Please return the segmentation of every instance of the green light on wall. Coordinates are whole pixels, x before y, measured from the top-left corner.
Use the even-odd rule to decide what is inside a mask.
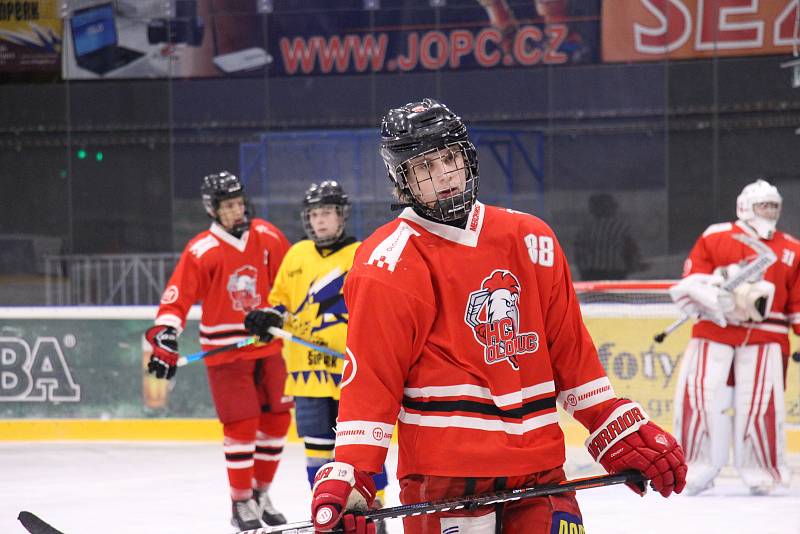
[[[83,160],[87,157],[87,153],[86,150],[82,149],[80,149],[79,151],[78,149],[77,155],[78,159]]]
[[[97,153],[96,151],[95,157],[96,161],[100,162],[103,161],[104,157],[104,153],[102,151],[98,151]]]

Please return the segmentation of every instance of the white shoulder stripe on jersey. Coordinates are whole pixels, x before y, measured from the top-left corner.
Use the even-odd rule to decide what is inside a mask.
[[[470,384],[461,384],[449,386],[428,386],[420,388],[404,388],[404,395],[411,398],[459,397],[466,396],[492,400],[497,407],[503,407],[520,404],[530,398],[554,392],[555,388],[553,380],[524,388],[519,391],[501,395],[493,395],[489,389],[481,386]]]
[[[519,423],[514,423],[497,419],[485,419],[478,417],[460,416],[437,416],[408,413],[402,407],[398,419],[405,424],[427,427],[442,428],[458,428],[487,431],[498,431],[513,435],[522,435],[532,430],[553,424],[558,424],[558,413],[554,410],[549,413],[530,418]]]
[[[219,246],[219,241],[212,236],[207,236],[195,242],[189,249],[189,252],[199,259],[209,250],[215,247]]]
[[[723,223],[719,223],[710,225],[703,233],[703,237],[717,233],[728,231],[732,229],[733,227],[732,223],[728,222]]]
[[[374,265],[380,268],[385,268],[391,272],[393,272],[408,241],[411,236],[419,236],[420,234],[405,222],[401,222],[395,230],[385,239],[375,247],[367,261],[367,265]]]
[[[369,445],[388,448],[394,431],[394,425],[381,422],[369,421],[346,421],[337,423],[336,432],[336,446],[349,445]]]
[[[571,416],[577,411],[585,409],[598,404],[604,401],[615,398],[615,394],[607,375],[570,389],[561,391],[558,396],[558,402]]]

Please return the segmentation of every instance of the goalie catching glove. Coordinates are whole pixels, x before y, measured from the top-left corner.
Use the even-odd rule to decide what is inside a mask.
[[[347,534],[376,534],[376,524],[358,513],[364,513],[371,508],[375,500],[376,490],[374,482],[371,476],[349,464],[340,462],[331,462],[320,467],[314,480],[312,502],[312,519],[316,533],[330,532],[335,529],[342,530]]]
[[[735,325],[746,321],[761,322],[765,320],[774,300],[775,288],[774,283],[764,280],[748,280],[741,283],[732,289],[731,302],[723,306],[727,321]],[[715,269],[714,274],[721,276],[727,281],[737,276],[742,269],[737,263]]]
[[[667,498],[673,491],[680,494],[684,487],[687,469],[682,448],[678,445],[674,437],[649,420],[645,412],[639,404],[626,399],[618,399],[610,408],[597,419],[594,429],[585,443],[592,457],[602,465],[609,474],[613,474],[632,469],[640,472],[649,480],[656,491]],[[638,494],[644,495],[647,487],[643,484],[629,483],[629,487]]]
[[[734,297],[730,292],[720,288],[725,279],[720,274],[707,274],[695,273],[684,278],[668,290],[673,301],[682,311],[685,315],[711,321],[723,328],[727,326],[726,313],[730,313],[734,307]]]
[[[273,336],[269,331],[270,327],[282,328],[284,323],[283,316],[276,308],[266,308],[262,310],[254,310],[249,312],[245,318],[244,323],[245,328],[250,334],[258,336],[262,342],[267,342],[272,340]]]
[[[148,365],[148,372],[155,374],[157,378],[162,378],[171,379],[175,374],[179,357],[177,341],[178,334],[176,329],[172,327],[163,325],[155,325],[147,330],[144,335],[146,341],[150,344],[152,351]]]

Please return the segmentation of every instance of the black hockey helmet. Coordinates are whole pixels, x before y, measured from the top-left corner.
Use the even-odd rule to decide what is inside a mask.
[[[318,184],[312,183],[304,194],[303,207],[301,214],[304,230],[308,238],[314,241],[317,246],[322,247],[329,246],[337,242],[343,236],[346,221],[349,217],[350,209],[350,202],[341,185],[336,180],[327,180]],[[310,222],[310,210],[323,206],[331,206],[335,207],[339,216],[339,226],[334,235],[324,238],[317,236]]]
[[[380,152],[391,180],[397,188],[401,200],[412,204],[429,217],[444,222],[463,218],[469,213],[477,197],[479,177],[477,151],[469,140],[467,130],[461,118],[443,104],[430,98],[417,102],[409,103],[399,108],[389,110],[382,120]],[[413,195],[408,183],[411,170],[408,164],[409,160],[432,153],[439,153],[441,158],[455,150],[460,150],[463,155],[466,174],[466,180],[464,192],[438,201],[435,206],[422,202]]]
[[[203,205],[208,215],[213,219],[219,222],[217,211],[221,201],[232,198],[243,197],[245,202],[245,222],[230,233],[241,235],[245,227],[249,226],[249,208],[242,183],[237,176],[226,171],[222,171],[216,174],[210,174],[204,177],[201,187],[201,196]]]

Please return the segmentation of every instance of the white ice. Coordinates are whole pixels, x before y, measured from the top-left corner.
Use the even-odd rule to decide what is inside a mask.
[[[230,506],[221,446],[217,444],[36,442],[0,444],[0,534],[24,533],[16,518],[21,509],[35,513],[66,534],[159,534],[229,534],[236,531],[229,523]],[[800,481],[796,476],[791,487],[768,497],[752,497],[735,476],[718,478],[716,488],[704,496],[663,498],[652,492],[642,499],[623,487],[607,487],[580,491],[578,496],[588,534],[707,534],[711,533],[740,534],[800,533]],[[306,482],[302,446],[298,443],[289,443],[271,493],[273,502],[291,521],[308,520],[310,491]],[[387,494],[388,505],[399,505],[396,480]],[[389,523],[389,531],[395,534],[403,532],[399,519]],[[394,472],[396,452],[391,449],[389,460],[390,472]]]

